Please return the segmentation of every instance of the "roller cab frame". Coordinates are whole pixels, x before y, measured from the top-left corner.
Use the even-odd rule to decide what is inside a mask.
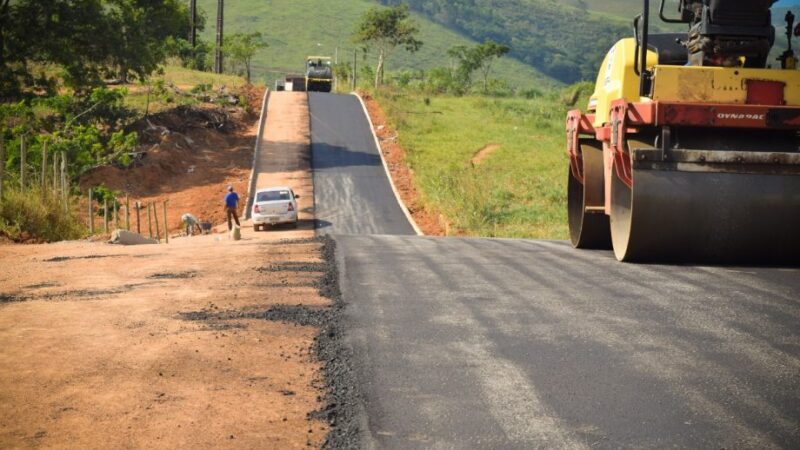
[[[313,92],[313,91],[326,92],[331,92],[333,85],[333,79],[332,58],[320,56],[309,56],[306,60],[306,72],[305,83],[306,91]]]
[[[665,0],[661,1],[660,16],[668,21],[689,23],[690,34],[649,34],[649,1],[644,0],[643,13],[634,20],[635,37],[621,40],[609,51],[603,63],[587,111],[571,110],[566,119],[567,153],[569,157],[568,211],[571,242],[577,248],[612,248],[620,261],[669,262],[762,263],[800,263],[800,71],[755,67],[761,65],[775,38],[769,15],[772,0],[727,1],[723,0],[681,0],[678,20],[665,17]],[[759,19],[743,23],[723,19],[731,17]],[[741,43],[741,52],[729,43]],[[762,25],[759,13],[767,19]]]

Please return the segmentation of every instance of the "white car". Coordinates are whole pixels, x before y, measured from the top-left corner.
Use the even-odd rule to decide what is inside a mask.
[[[300,197],[295,195],[291,188],[287,187],[273,187],[258,190],[255,194],[252,212],[252,219],[255,231],[257,231],[261,228],[266,229],[266,225],[290,224],[296,227],[298,220],[297,202],[296,199]]]

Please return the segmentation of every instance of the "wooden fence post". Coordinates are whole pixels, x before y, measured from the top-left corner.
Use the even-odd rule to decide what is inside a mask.
[[[46,139],[43,144],[42,151],[41,177],[41,191],[42,196],[45,196],[47,186],[46,177],[47,179],[48,157],[48,153],[47,151],[48,143]]]
[[[53,167],[53,194],[55,197],[58,193],[59,177],[59,154],[54,152]]]
[[[149,232],[149,236],[152,240],[153,236],[152,226],[151,211],[151,206],[149,202],[147,205],[148,224]]]
[[[141,202],[137,201],[135,202],[136,216],[136,226],[137,234],[141,234],[140,221],[140,216]]]
[[[61,190],[62,200],[64,207],[65,213],[69,211],[69,181],[67,175],[67,156],[65,152],[62,152],[61,159]]]
[[[21,135],[20,140],[20,185],[21,191],[25,191],[26,174],[27,156],[27,149],[25,139],[25,135]]]
[[[94,235],[94,221],[93,198],[93,192],[91,188],[89,190],[89,197],[88,195],[89,201],[88,209],[89,217],[88,219],[89,223],[89,229],[90,235]]]
[[[157,204],[154,203],[152,206],[154,222],[155,222],[156,232],[156,238],[160,244],[160,231],[159,220],[157,214]]]
[[[3,197],[4,169],[5,171],[5,151],[4,138],[1,132],[0,135],[0,201]]]
[[[126,214],[126,218],[125,223],[127,232],[128,231],[130,231],[130,210],[129,212],[130,207],[129,198],[126,194],[126,204],[125,208]]]
[[[165,241],[168,245],[169,241],[168,221],[167,219],[167,206],[168,200],[165,200],[163,204],[164,212],[164,223],[165,237]]]
[[[107,198],[104,197],[103,203],[104,213],[104,233],[108,233],[108,225],[109,221],[108,214],[108,202]]]

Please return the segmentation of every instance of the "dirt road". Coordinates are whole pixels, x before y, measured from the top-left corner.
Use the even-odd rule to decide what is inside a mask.
[[[319,242],[312,240],[312,229],[255,232],[244,227],[242,241],[229,241],[225,234],[175,239],[168,245],[120,247],[100,243],[74,242],[45,245],[0,246],[0,385],[0,448],[66,447],[77,448],[279,448],[320,447],[327,432],[326,422],[310,419],[308,414],[321,408],[322,384],[319,365],[309,353],[317,328],[273,320],[291,317],[292,306],[326,307],[330,301],[317,293],[323,268]],[[274,128],[268,131],[266,151],[297,153],[292,160],[307,158],[307,132],[293,128]],[[276,116],[303,117],[304,96],[282,98]],[[275,174],[287,172],[287,183],[296,181],[298,168],[271,166]],[[307,194],[306,214],[312,214],[313,199],[307,185],[300,184],[299,191]]]

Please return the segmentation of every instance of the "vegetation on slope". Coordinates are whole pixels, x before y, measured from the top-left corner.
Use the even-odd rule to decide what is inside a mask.
[[[599,15],[584,9],[567,6],[562,3],[545,0],[501,0],[489,2],[482,0],[381,0],[385,5],[406,2],[415,10],[440,23],[457,30],[481,42],[489,39],[508,45],[512,48],[511,56],[563,82],[570,83],[594,78],[596,69],[613,43],[623,36],[630,34],[630,22],[607,15]]]
[[[457,231],[469,235],[482,236],[563,239],[567,237],[566,212],[565,208],[567,161],[564,150],[564,115],[573,104],[586,102],[591,85],[582,84],[533,98],[495,98],[484,96],[447,96],[427,97],[423,94],[387,88],[374,94],[381,103],[388,120],[398,132],[399,142],[406,151],[408,164],[414,172],[416,186],[426,207],[447,217]],[[480,150],[488,147],[492,151],[477,163],[472,160]]]
[[[211,97],[220,97],[223,92],[235,93],[241,90],[247,82],[239,76],[192,70],[174,64],[170,64],[163,67],[161,73],[152,75],[146,82],[126,87],[125,105],[134,110],[140,115],[157,113],[178,106],[190,106],[202,103],[204,99],[211,99]],[[246,101],[245,97],[239,100]]]
[[[363,13],[379,3],[373,0],[343,0],[322,2],[315,0],[239,0],[225,3],[225,33],[261,31],[270,47],[260,50],[253,61],[253,72],[256,80],[266,80],[269,85],[286,74],[302,72],[306,55],[336,55],[338,50],[339,61],[352,62],[355,50],[359,66],[375,66],[378,54],[368,54],[365,59],[360,47],[353,43],[351,34]],[[429,69],[450,64],[446,51],[457,45],[473,45],[478,43],[457,31],[451,30],[418,14],[411,14],[420,30],[418,38],[424,45],[414,54],[399,50],[388,64],[387,71]],[[507,56],[496,64],[495,77],[522,89],[546,86],[557,86],[561,84],[530,66]],[[202,35],[205,40],[213,43],[217,1],[213,0],[198,0],[198,5],[206,16],[208,25]]]
[[[99,166],[110,165],[126,169],[140,156],[138,131],[143,128],[140,118],[161,109],[213,100],[227,105],[243,101],[230,87],[222,88],[221,83],[244,84],[238,77],[224,77],[178,69],[166,74],[160,68],[170,55],[181,56],[180,63],[190,66],[198,57],[194,51],[185,52],[189,17],[187,5],[182,0],[0,0],[0,189],[0,237],[21,241],[50,241],[78,237],[86,231],[76,218],[77,182],[85,173]],[[192,78],[200,88],[189,89],[187,78]],[[127,84],[135,79],[139,84]]]

